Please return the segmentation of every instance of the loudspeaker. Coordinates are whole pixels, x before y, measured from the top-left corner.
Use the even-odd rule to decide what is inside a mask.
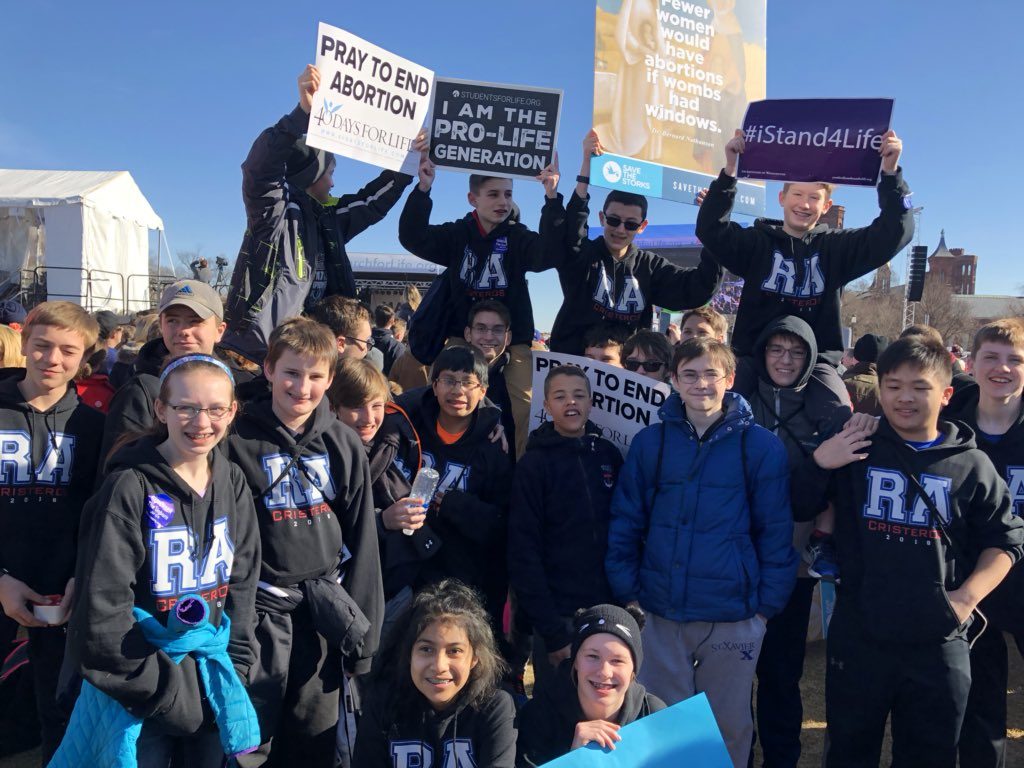
[[[908,291],[907,300],[911,302],[916,302],[921,300],[923,292],[927,265],[927,246],[913,246],[912,248],[908,279]]]

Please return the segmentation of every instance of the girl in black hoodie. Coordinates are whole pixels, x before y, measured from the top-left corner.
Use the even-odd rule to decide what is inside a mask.
[[[84,510],[76,581],[79,597],[70,623],[69,648],[85,679],[144,721],[138,744],[139,765],[167,768],[176,749],[183,753],[186,766],[221,766],[225,756],[191,655],[178,663],[147,641],[131,611],[139,606],[163,623],[183,594],[198,593],[207,601],[210,623],[219,627],[225,614],[231,617],[229,656],[242,679],[255,659],[253,642],[254,598],[260,560],[260,545],[253,501],[241,470],[215,449],[226,434],[236,412],[233,378],[228,368],[216,358],[197,354],[178,358],[163,368],[155,408],[158,426],[139,439],[125,438],[110,460],[111,471]]]
[[[642,661],[641,631],[644,617],[638,608],[623,609],[608,603],[579,611],[575,618],[570,658],[560,665],[554,683],[541,689],[521,710],[518,721],[517,768],[539,766],[592,742],[611,750],[623,739],[618,732],[622,726],[665,708],[665,704],[647,691],[635,678]]]
[[[485,610],[472,589],[454,580],[445,580],[425,589],[416,597],[401,640],[393,647],[372,684],[356,744],[352,768],[387,768],[441,765],[513,768],[515,755],[514,707],[510,695],[497,688],[503,668]]]

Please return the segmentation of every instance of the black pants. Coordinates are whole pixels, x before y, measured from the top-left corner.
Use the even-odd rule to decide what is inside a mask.
[[[886,720],[891,716],[892,768],[956,768],[957,744],[970,686],[970,663],[968,643],[963,636],[937,643],[901,644],[884,642],[867,633],[863,618],[858,612],[844,605],[840,595],[830,624],[827,644],[826,710],[828,733],[827,768],[860,768],[879,765]],[[883,633],[885,628],[871,628]]]
[[[256,638],[259,658],[251,673],[247,688],[259,720],[263,744],[257,752],[239,757],[238,764],[244,768],[259,766],[302,766],[310,768],[334,768],[336,729],[339,714],[339,694],[343,672],[340,651],[327,648],[327,643],[315,629],[307,606],[303,604],[290,613],[257,612]]]
[[[68,714],[58,704],[56,698],[58,678],[63,661],[66,638],[66,628],[62,627],[28,628],[28,657],[42,738],[41,750],[43,766],[48,763],[62,740],[68,721]],[[0,648],[7,648],[17,634],[18,624],[0,612]]]
[[[961,729],[959,746],[960,764],[968,768],[1004,768],[1005,762],[1007,715],[1008,655],[1006,642],[1002,632],[998,627],[990,625],[987,629],[975,642],[971,650],[971,688],[963,725]]]
[[[221,746],[219,732],[215,725],[205,726],[197,733],[189,737],[179,737],[168,734],[154,720],[144,721],[137,743],[137,760],[138,768],[168,768],[173,765],[177,768],[221,768],[225,762],[225,755]]]
[[[757,667],[756,721],[757,737],[761,744],[764,768],[796,768],[801,754],[801,733],[803,714],[800,686],[804,663],[808,625],[816,579],[799,578],[788,602],[782,611],[768,621]]]

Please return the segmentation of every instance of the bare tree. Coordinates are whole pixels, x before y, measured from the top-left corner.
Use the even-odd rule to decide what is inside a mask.
[[[918,320],[934,327],[942,336],[947,345],[956,344],[969,345],[971,337],[977,326],[977,322],[972,316],[966,303],[956,299],[950,287],[941,281],[927,275],[923,295],[917,313]]]
[[[877,292],[870,290],[871,283],[866,281],[849,285],[844,297],[842,308],[842,322],[853,329],[854,340],[867,333],[885,336],[894,339],[902,328],[902,294],[896,291]]]

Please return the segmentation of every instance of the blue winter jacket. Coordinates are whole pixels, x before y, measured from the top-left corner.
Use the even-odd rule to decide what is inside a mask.
[[[674,621],[741,621],[759,613],[769,618],[785,607],[796,580],[798,557],[791,544],[793,525],[789,497],[789,469],[786,451],[778,437],[754,423],[750,406],[741,396],[730,392],[725,395],[723,418],[700,438],[686,417],[679,393],[673,393],[659,411],[663,423],[646,427],[633,440],[612,501],[606,569],[614,595],[623,603],[637,599],[645,610]]]

